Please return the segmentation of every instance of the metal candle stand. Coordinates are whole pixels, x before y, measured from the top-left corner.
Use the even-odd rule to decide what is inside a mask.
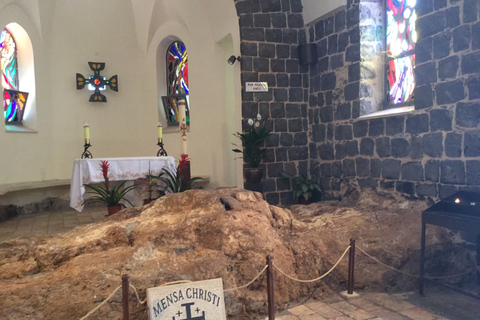
[[[93,157],[92,153],[87,149],[92,146],[91,145],[90,143],[85,143],[84,147],[84,151],[81,156],[82,159],[88,158],[86,159],[92,159]]]
[[[159,147],[160,148],[158,152],[157,153],[158,158],[160,156],[168,156],[166,150],[164,148],[163,139],[162,141],[157,143],[157,144]]]

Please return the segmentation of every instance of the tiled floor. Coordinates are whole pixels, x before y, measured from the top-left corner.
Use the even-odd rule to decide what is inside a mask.
[[[78,212],[71,208],[61,211],[43,213],[39,213],[31,215],[26,215],[14,218],[0,223],[0,242],[16,237],[36,235],[62,233],[70,230],[79,225],[102,221],[107,213],[105,207],[95,207],[93,208],[85,208],[82,212]]]

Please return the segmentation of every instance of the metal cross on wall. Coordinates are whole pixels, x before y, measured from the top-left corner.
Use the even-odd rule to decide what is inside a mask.
[[[88,62],[90,69],[94,71],[94,75],[86,78],[78,72],[76,75],[77,90],[82,90],[87,84],[89,90],[94,90],[94,94],[91,95],[89,101],[92,102],[107,102],[107,98],[99,92],[106,89],[106,86],[109,86],[114,91],[118,92],[118,80],[117,75],[112,76],[110,79],[106,80],[105,77],[101,76],[100,73],[105,67],[105,63],[97,62]]]

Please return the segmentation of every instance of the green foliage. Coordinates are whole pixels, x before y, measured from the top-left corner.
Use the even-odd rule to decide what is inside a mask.
[[[247,163],[247,167],[254,168],[258,167],[266,150],[262,146],[263,142],[271,135],[270,131],[267,129],[265,125],[262,125],[257,127],[253,126],[251,131],[246,133],[241,133],[237,132],[234,136],[238,137],[242,143],[242,149],[236,148],[231,150],[237,153],[243,153],[245,162]]]
[[[163,191],[165,194],[170,193],[178,193],[183,192],[187,190],[194,189],[202,189],[202,187],[197,185],[195,181],[203,179],[200,177],[194,177],[187,181],[185,181],[183,173],[180,173],[180,166],[177,166],[176,170],[173,173],[166,169],[163,170],[159,176],[152,176],[156,179],[161,180],[165,185]]]
[[[310,201],[311,197],[312,197],[315,190],[321,192],[321,189],[319,185],[305,174],[298,176],[293,176],[289,174],[282,170],[281,174],[282,176],[291,180],[293,188],[293,196],[294,202],[301,198],[305,199],[306,201]]]
[[[145,189],[142,191],[148,193],[148,199],[150,200],[154,200],[164,195],[164,193],[159,191],[159,183],[161,181],[157,178],[164,174],[164,172],[161,172],[158,177],[154,175],[149,172],[149,174],[147,174],[145,178],[141,178],[137,180],[146,185]]]
[[[94,202],[98,202],[106,204],[108,206],[124,205],[120,203],[122,199],[129,203],[133,208],[133,204],[129,200],[124,198],[127,192],[128,192],[134,188],[134,185],[124,188],[125,180],[117,186],[110,188],[108,187],[106,182],[104,180],[101,187],[97,187],[90,185],[86,185],[84,186],[92,191],[87,193],[96,194],[96,195],[89,198],[85,201]]]

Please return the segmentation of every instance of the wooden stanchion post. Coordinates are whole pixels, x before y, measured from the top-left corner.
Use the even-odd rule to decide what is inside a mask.
[[[274,320],[275,318],[275,311],[274,294],[273,275],[272,258],[269,254],[267,257],[267,285],[268,307],[268,319],[270,320]]]
[[[129,275],[126,274],[122,275],[122,293],[123,311],[123,320],[129,320],[129,283],[128,276]]]
[[[354,278],[355,248],[355,241],[354,239],[350,239],[349,259],[348,274],[348,282],[347,287],[348,285],[347,292],[349,294],[353,294],[354,282]]]

